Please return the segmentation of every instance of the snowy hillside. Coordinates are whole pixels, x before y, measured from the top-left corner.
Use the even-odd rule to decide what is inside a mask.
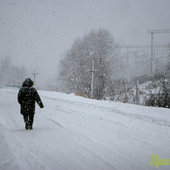
[[[92,100],[65,94],[53,92],[39,91],[40,95],[45,106],[41,111],[37,106],[33,130],[25,130],[23,120],[19,110],[19,105],[17,102],[17,96],[18,90],[10,88],[0,89],[0,170],[112,170],[116,169],[121,170],[140,170],[157,169],[150,165],[152,155],[160,155],[161,158],[170,158],[170,110],[168,109],[147,107],[113,102]],[[160,165],[159,169],[169,169],[170,166]]]

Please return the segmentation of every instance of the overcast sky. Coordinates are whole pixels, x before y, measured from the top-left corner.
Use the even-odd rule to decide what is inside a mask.
[[[10,56],[16,65],[24,65],[30,70],[36,68],[39,73],[38,79],[41,83],[49,78],[49,79],[54,78],[54,75],[57,74],[57,66],[59,61],[62,57],[66,50],[70,48],[76,38],[80,38],[93,29],[104,28],[110,31],[116,41],[122,44],[141,45],[150,44],[150,37],[146,30],[151,29],[170,29],[170,0],[0,0],[0,58],[6,56]],[[170,41],[170,35],[166,34],[162,34],[155,37],[155,43],[164,44]]]

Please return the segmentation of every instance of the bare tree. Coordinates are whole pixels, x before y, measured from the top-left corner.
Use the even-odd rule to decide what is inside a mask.
[[[3,57],[0,61],[0,86],[2,87],[7,84],[7,79],[9,78],[7,78],[9,74],[8,73],[11,66],[11,61],[10,57]]]
[[[20,85],[24,79],[27,73],[27,70],[23,67],[16,66],[12,64],[11,59],[9,57],[5,57],[1,59],[0,64],[0,87],[3,87],[7,85]]]

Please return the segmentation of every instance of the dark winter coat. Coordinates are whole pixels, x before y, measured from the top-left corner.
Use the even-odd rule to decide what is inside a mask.
[[[26,114],[34,114],[35,112],[35,103],[36,101],[41,108],[43,108],[44,107],[40,97],[36,89],[32,87],[33,85],[33,81],[31,79],[27,78],[23,83],[21,88],[18,93],[18,101],[21,106],[21,114],[25,115]]]

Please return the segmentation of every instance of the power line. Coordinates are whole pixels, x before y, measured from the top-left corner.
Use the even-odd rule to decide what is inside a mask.
[[[141,49],[146,48],[151,48],[151,46],[149,45],[123,45],[121,46],[116,47],[119,48],[127,48],[131,49],[129,48],[135,49],[136,48],[140,49],[141,47]],[[155,45],[154,48],[169,48],[169,46],[167,45]]]
[[[123,45],[115,47],[118,48],[124,49],[126,50],[125,54],[126,53],[127,69],[127,80],[130,81],[130,77],[129,68],[130,70],[129,65],[129,60],[132,53],[130,49],[131,49],[135,50],[134,49],[136,50],[132,52],[136,54],[134,55],[137,55],[136,53],[138,49],[145,50],[143,49],[147,49],[149,50],[152,46],[154,50],[152,50],[152,53],[155,49],[162,48],[169,48],[169,46],[167,45],[162,45],[158,44],[160,45],[155,45],[154,47],[151,45]],[[153,70],[153,63],[152,65],[153,61],[152,59],[151,62],[151,70]],[[145,55],[139,55],[142,56],[147,56]],[[135,58],[135,60],[137,60],[136,58],[137,56]],[[152,56],[154,55],[153,53]],[[153,60],[153,57],[152,58]]]
[[[150,29],[152,30],[148,30],[148,33],[170,33],[170,29]]]
[[[154,55],[153,51],[154,47],[153,48],[154,44],[152,43],[154,43],[153,39],[154,41],[154,34],[157,33],[157,34],[160,33],[170,33],[170,29],[154,29],[146,31],[150,34],[151,34],[151,73],[152,75],[154,71],[153,68],[153,59]]]

